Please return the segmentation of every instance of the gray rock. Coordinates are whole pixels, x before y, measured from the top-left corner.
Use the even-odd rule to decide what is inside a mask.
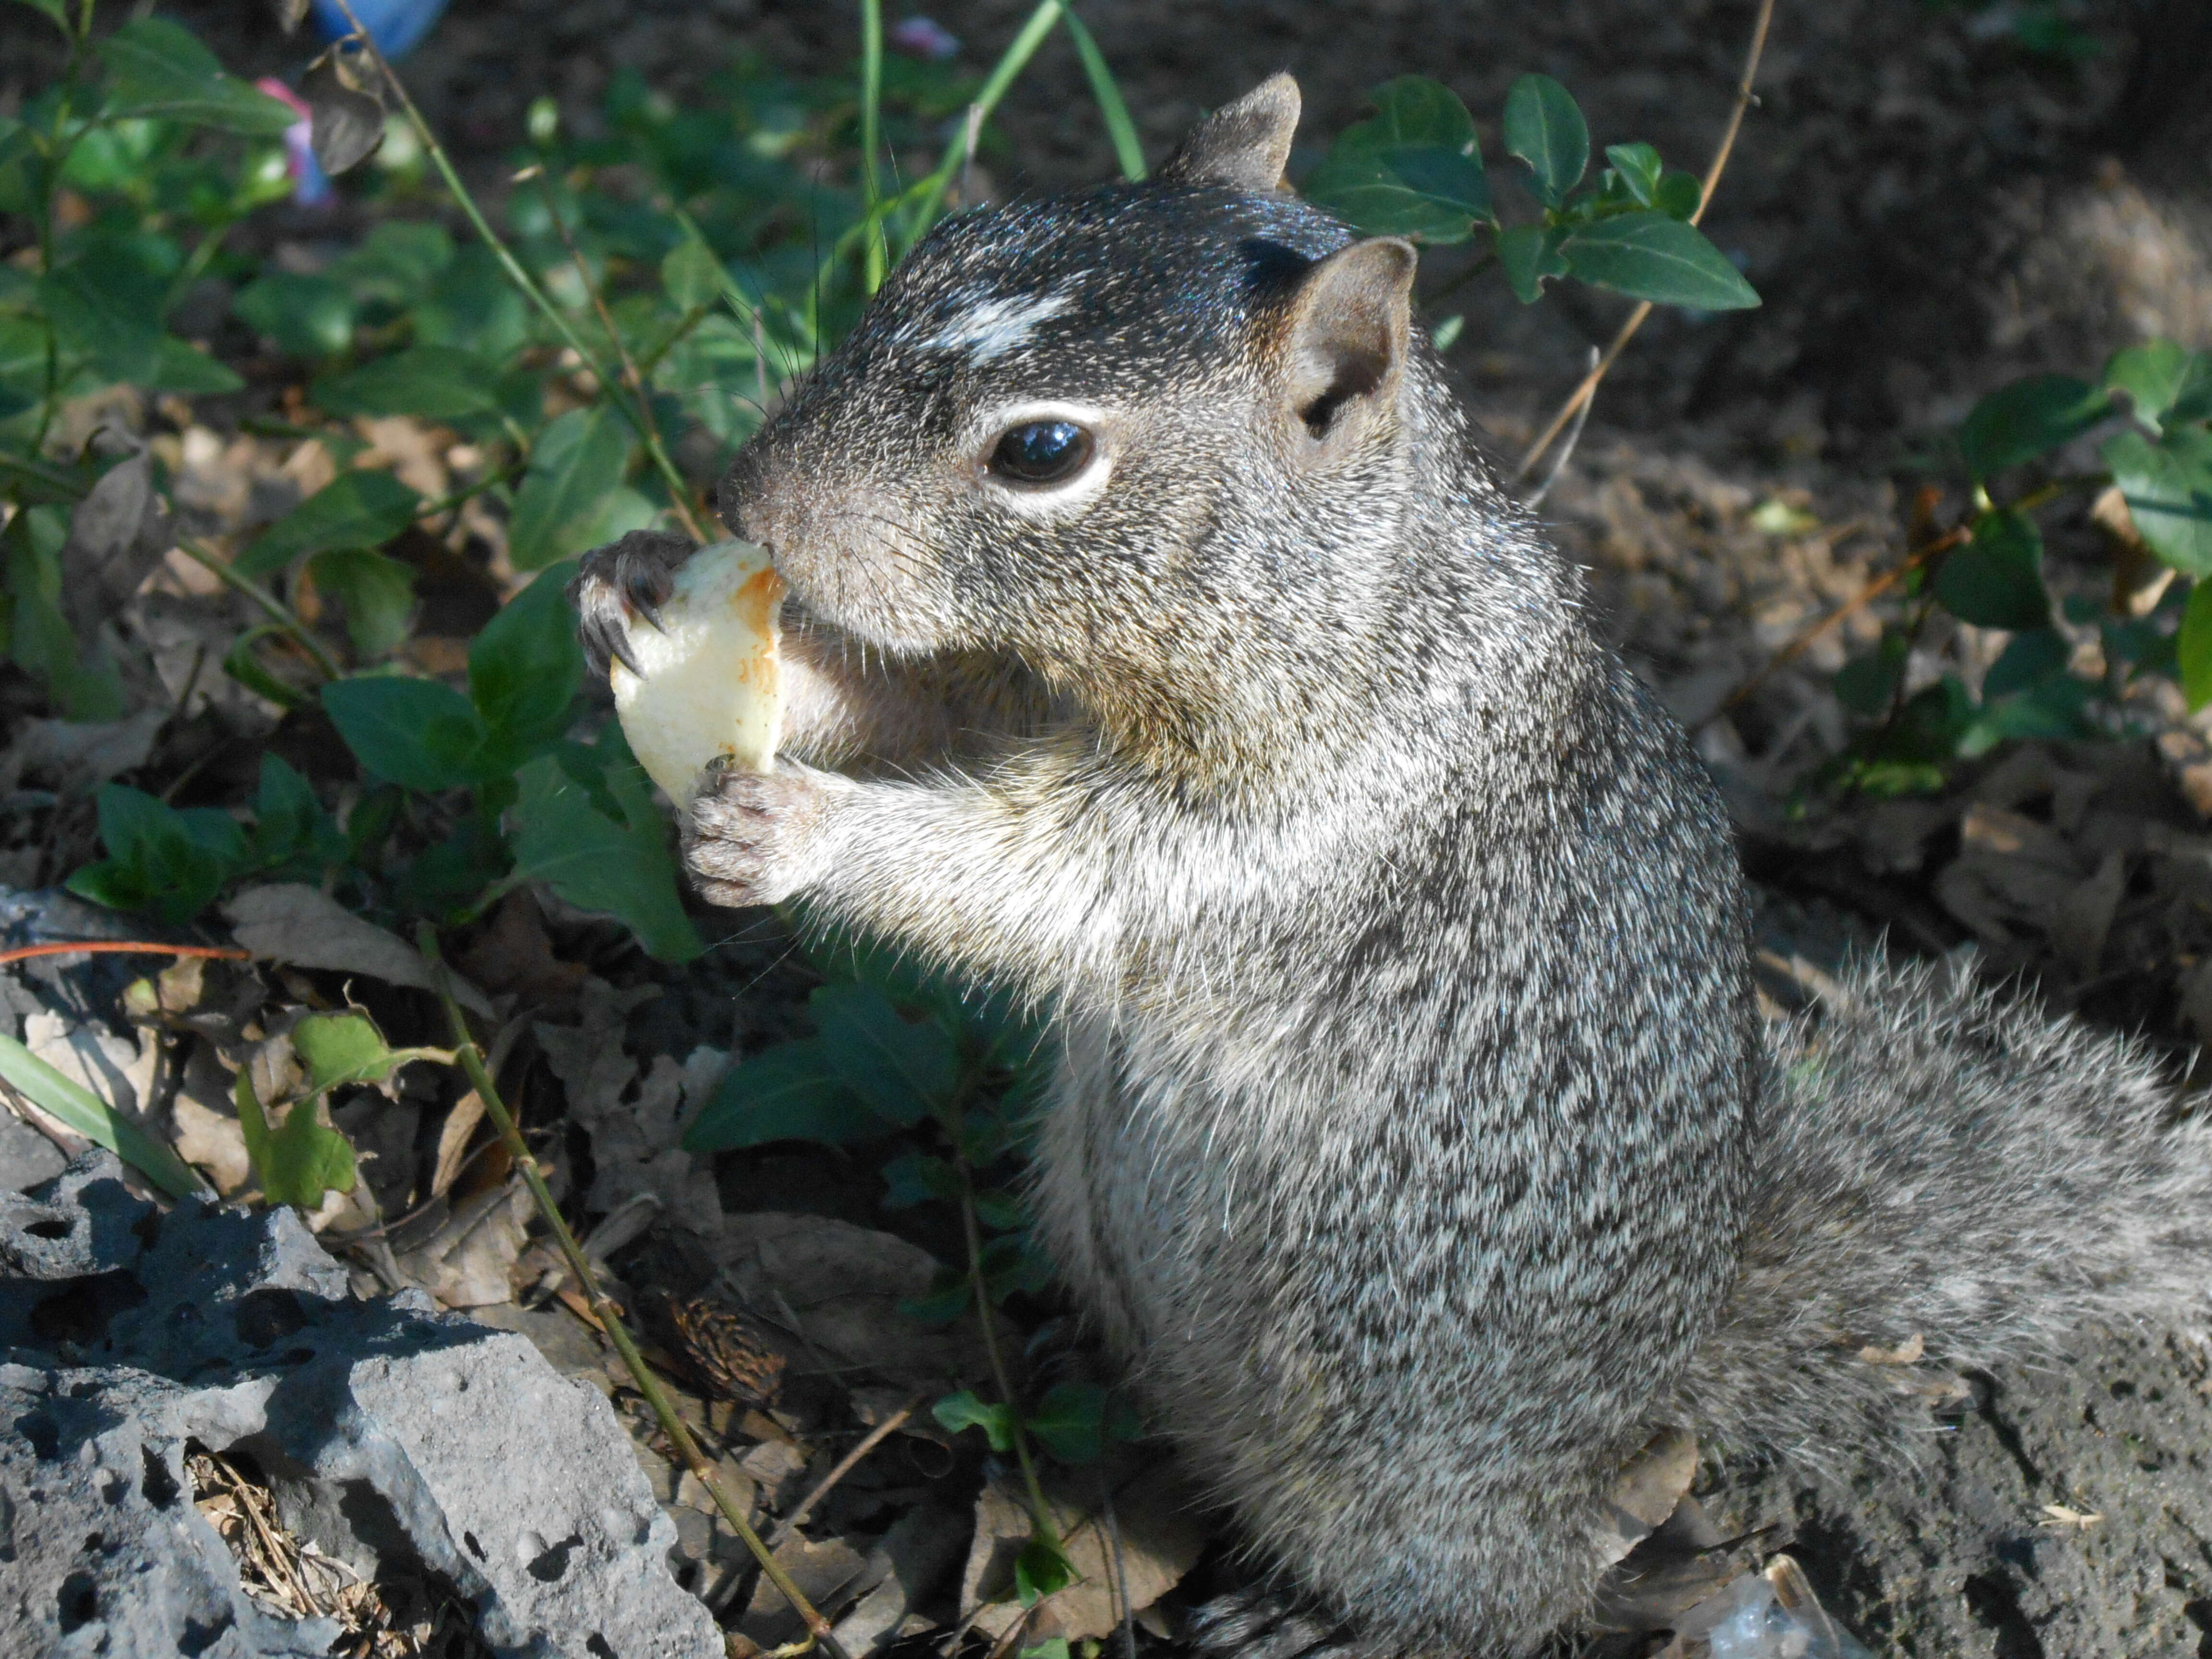
[[[191,1505],[185,1443],[248,1453],[269,1477],[288,1526],[361,1570],[402,1559],[442,1574],[479,1606],[483,1638],[501,1653],[595,1659],[718,1659],[723,1646],[706,1608],[677,1586],[665,1565],[675,1532],[639,1473],[628,1437],[599,1393],[558,1376],[525,1339],[437,1311],[420,1295],[366,1302],[351,1299],[345,1274],[289,1211],[255,1213],[186,1203],[165,1216],[127,1192],[112,1157],[100,1152],[31,1194],[0,1193],[0,1650],[9,1655],[285,1655],[326,1652],[336,1626],[275,1619],[246,1597],[227,1547]]]
[[[1933,1437],[1921,1462],[1855,1469],[1824,1484],[1773,1471],[1740,1475],[1706,1504],[1727,1532],[1778,1522],[1828,1610],[1880,1654],[1920,1659],[1994,1654],[2001,1659],[2134,1659],[2212,1651],[2212,1385],[2204,1353],[2183,1340],[2132,1332],[2082,1340],[2070,1362],[1975,1380],[1978,1404]]]

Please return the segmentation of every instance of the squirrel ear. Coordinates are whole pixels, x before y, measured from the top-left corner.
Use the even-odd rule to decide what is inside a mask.
[[[1382,237],[1355,243],[1314,264],[1300,279],[1280,340],[1280,392],[1287,424],[1310,459],[1334,456],[1357,440],[1395,400],[1408,347],[1412,288],[1418,258],[1413,245],[1402,238]]]
[[[1288,73],[1278,73],[1239,99],[1218,109],[1194,126],[1158,175],[1164,179],[1187,184],[1219,184],[1256,194],[1279,191],[1302,107],[1298,85]]]

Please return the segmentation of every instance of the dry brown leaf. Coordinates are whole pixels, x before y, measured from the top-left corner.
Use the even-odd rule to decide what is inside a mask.
[[[495,995],[514,994],[526,1008],[574,997],[588,975],[583,964],[562,961],[556,956],[534,895],[520,888],[507,896],[494,911],[488,925],[464,951],[456,954],[455,963],[471,980]]]
[[[504,1187],[483,1193],[455,1207],[429,1239],[393,1257],[398,1270],[447,1308],[463,1309],[507,1303],[513,1299],[512,1271],[521,1252],[534,1206],[527,1188],[517,1176]]]
[[[300,884],[275,884],[243,890],[224,908],[238,943],[258,957],[305,968],[364,975],[390,983],[427,990],[437,988],[428,964],[415,949],[393,934],[356,915],[316,888]],[[493,1018],[496,1011],[481,991],[458,975],[448,974],[455,999],[470,1010]]]
[[[720,1237],[724,1218],[710,1167],[678,1146],[687,1104],[705,1100],[726,1067],[726,1056],[719,1050],[700,1048],[681,1065],[667,1055],[656,1056],[643,1070],[623,1047],[629,1012],[659,992],[651,985],[623,991],[595,978],[586,980],[578,995],[578,1024],[535,1023],[533,1031],[567,1097],[568,1119],[591,1137],[594,1175],[585,1207],[608,1213],[642,1194],[656,1200],[665,1215],[704,1240]]]
[[[482,1097],[472,1088],[456,1102],[441,1127],[430,1191],[434,1196],[442,1196],[449,1191],[463,1167],[472,1135],[485,1114]]]
[[[840,1538],[817,1542],[794,1536],[777,1547],[773,1555],[808,1601],[825,1614],[832,1613],[848,1598],[840,1593],[856,1588],[867,1565],[866,1558]],[[803,1624],[786,1598],[763,1574],[746,1610],[737,1624],[739,1633],[764,1648],[775,1646],[804,1634]]]
[[[1105,1636],[1120,1627],[1126,1603],[1131,1613],[1150,1607],[1188,1573],[1207,1540],[1195,1501],[1175,1462],[1155,1464],[1113,1491],[1111,1527],[1100,1500],[1085,1503],[1063,1492],[1048,1492],[1054,1520],[1078,1579],[1037,1606],[1028,1633],[1036,1638],[1061,1635],[1072,1640]],[[962,1616],[975,1629],[997,1640],[1019,1622],[1025,1610],[1012,1598],[1014,1560],[1032,1534],[1032,1520],[1018,1482],[1001,1480],[987,1486],[976,1503],[975,1535],[962,1578]]]
[[[2094,975],[2101,960],[2118,907],[2127,886],[2126,858],[2120,851],[2106,852],[2095,874],[2076,886],[2060,901],[2050,921],[2050,937],[2055,951],[2077,978],[2086,980]]]
[[[820,1216],[755,1212],[726,1216],[718,1246],[723,1282],[755,1317],[793,1330],[805,1346],[793,1358],[797,1372],[828,1366],[886,1377],[910,1389],[979,1382],[990,1372],[972,1315],[946,1327],[928,1327],[900,1310],[899,1304],[927,1292],[938,1267],[927,1252],[895,1236]]]
[[[1607,1565],[1626,1556],[1636,1545],[1668,1521],[1689,1488],[1699,1462],[1696,1437],[1680,1429],[1670,1429],[1656,1436],[1623,1470],[1610,1497],[1611,1512],[1606,1520],[1612,1534],[1601,1545]]]

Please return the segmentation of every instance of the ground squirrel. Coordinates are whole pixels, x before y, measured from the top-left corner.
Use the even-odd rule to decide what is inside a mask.
[[[1706,1449],[1828,1457],[1924,1423],[1927,1365],[1989,1364],[2039,1350],[2080,1320],[2181,1315],[2212,1265],[2212,1157],[2138,1048],[1997,1005],[1933,970],[1861,971],[1819,1027],[1763,1031],[1749,977],[1746,896],[1721,801],[1680,732],[1591,628],[1582,578],[1493,478],[1409,308],[1416,252],[1400,239],[1362,240],[1282,186],[1299,97],[1280,76],[1200,124],[1153,180],[964,211],[937,227],[737,459],[720,497],[731,528],[768,546],[791,586],[787,758],[769,775],[725,774],[692,809],[685,855],[703,894],[732,906],[804,895],[813,913],[1051,998],[1063,1054],[1038,1156],[1035,1206],[1058,1267],[1193,1464],[1278,1571],[1274,1585],[1211,1613],[1206,1638],[1257,1652],[1518,1653],[1586,1610],[1617,1550],[1607,1497],[1643,1448],[1687,1431]],[[587,640],[603,659],[690,548],[640,534],[588,558],[576,588]]]

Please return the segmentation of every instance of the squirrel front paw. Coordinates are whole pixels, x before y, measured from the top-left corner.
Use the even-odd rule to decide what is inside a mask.
[[[697,890],[708,902],[725,908],[775,903],[808,887],[818,878],[824,849],[821,830],[842,781],[837,775],[786,763],[766,773],[724,769],[702,786],[684,824],[683,856]]]
[[[697,545],[684,534],[642,530],[629,532],[615,543],[586,553],[568,592],[580,616],[580,637],[594,675],[604,679],[612,662],[619,659],[635,673],[641,672],[629,647],[626,637],[629,621],[635,615],[659,627],[658,608],[671,596],[675,573],[697,550]]]

